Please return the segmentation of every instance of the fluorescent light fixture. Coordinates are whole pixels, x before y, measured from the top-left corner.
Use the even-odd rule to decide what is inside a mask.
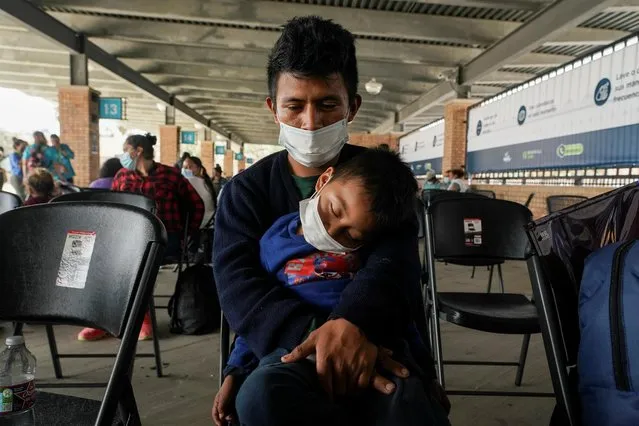
[[[580,60],[578,60],[573,63],[573,69],[576,69],[582,66],[582,61]]]
[[[556,77],[557,76],[557,72],[556,71],[552,71],[551,73],[550,71],[549,78],[551,78],[551,79]]]
[[[562,75],[564,73],[564,69],[563,68],[559,68],[561,69],[558,69],[556,73],[558,77],[559,76]]]
[[[582,60],[583,65],[585,65],[591,62],[592,62],[592,57],[590,56],[586,57]]]
[[[166,105],[162,103],[156,103],[156,107],[159,111],[164,112],[166,111]]]
[[[639,41],[639,37],[637,36],[635,36],[627,40],[626,45],[627,46],[631,46],[637,44]]]
[[[616,52],[621,50],[625,48],[626,44],[623,42],[619,43],[617,43],[614,47],[614,51]]]
[[[365,84],[365,88],[368,93],[374,95],[378,95],[381,91],[383,87],[383,83],[377,82],[375,78],[373,78]]]

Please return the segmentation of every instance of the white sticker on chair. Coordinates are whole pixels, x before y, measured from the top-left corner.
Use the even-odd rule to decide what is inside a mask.
[[[482,240],[482,223],[481,219],[473,218],[464,218],[464,229],[465,245],[470,247],[481,246],[483,241]]]
[[[57,286],[81,289],[85,288],[91,259],[94,247],[96,236],[96,232],[74,231],[69,231],[66,238],[56,282]]]

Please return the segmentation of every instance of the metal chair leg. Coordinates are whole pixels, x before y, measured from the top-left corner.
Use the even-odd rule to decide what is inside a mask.
[[[230,330],[229,325],[222,311],[221,315],[220,330],[220,358],[219,381],[221,387],[224,379],[223,372],[225,368],[228,361],[230,344]]]
[[[474,265],[472,268],[471,277],[471,279],[474,279],[476,268]]]
[[[498,276],[500,281],[501,290],[502,294],[505,293],[505,289],[503,277],[502,273],[501,264],[498,264],[497,267],[498,272]]]
[[[493,277],[494,269],[494,265],[493,265],[489,267],[489,278],[488,282],[487,293],[490,293],[491,291]]]
[[[523,338],[518,366],[515,383],[516,386],[521,386],[526,359],[530,340],[530,334],[526,334]]]
[[[46,325],[46,332],[49,346],[51,354],[54,371],[55,375],[58,380],[63,378],[61,367],[59,354],[57,348],[57,341],[56,343],[53,327],[52,325]]]
[[[149,313],[152,325],[153,335],[153,344],[154,356],[156,367],[156,377],[163,377],[162,365],[158,334],[157,333],[157,324],[154,305],[153,298],[151,298],[149,308]]]

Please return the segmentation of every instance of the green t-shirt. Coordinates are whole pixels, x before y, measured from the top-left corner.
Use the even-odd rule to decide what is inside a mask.
[[[298,191],[303,199],[309,198],[315,191],[315,187],[317,180],[320,176],[302,177],[292,175],[293,178]]]

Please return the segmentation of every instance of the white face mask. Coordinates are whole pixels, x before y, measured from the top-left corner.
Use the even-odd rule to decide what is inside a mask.
[[[319,212],[319,195],[320,190],[311,197],[300,202],[300,218],[303,230],[305,240],[312,246],[321,251],[332,253],[349,253],[358,249],[354,248],[345,247],[330,236],[321,219]]]
[[[331,125],[313,131],[305,130],[290,126],[280,122],[280,127],[279,144],[283,146],[294,159],[305,167],[318,167],[326,164],[338,156],[341,150],[348,140],[347,121],[348,120],[344,119]]]

